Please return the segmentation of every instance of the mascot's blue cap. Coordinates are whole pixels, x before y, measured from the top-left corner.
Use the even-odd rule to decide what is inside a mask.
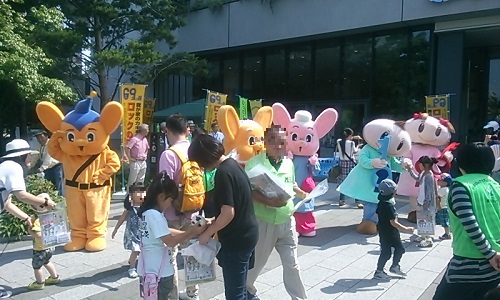
[[[92,110],[92,98],[88,98],[82,100],[77,103],[74,110],[69,112],[65,117],[63,121],[73,126],[78,130],[80,130],[85,126],[91,123],[99,121],[100,115],[96,112]]]

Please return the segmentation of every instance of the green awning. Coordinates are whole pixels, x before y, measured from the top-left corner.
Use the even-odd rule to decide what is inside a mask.
[[[201,99],[190,102],[177,105],[158,111],[153,114],[154,118],[165,119],[174,114],[180,114],[187,118],[202,118],[205,112],[205,108],[206,98]]]

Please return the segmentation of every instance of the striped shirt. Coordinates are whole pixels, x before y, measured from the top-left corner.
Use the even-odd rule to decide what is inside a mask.
[[[448,283],[469,283],[490,282],[500,279],[500,272],[495,270],[488,261],[497,254],[493,249],[483,233],[476,220],[474,213],[470,194],[464,186],[460,183],[454,182],[450,190],[451,198],[450,208],[451,212],[457,216],[468,235],[480,252],[484,255],[485,259],[472,259],[454,255],[449,264],[445,275]]]

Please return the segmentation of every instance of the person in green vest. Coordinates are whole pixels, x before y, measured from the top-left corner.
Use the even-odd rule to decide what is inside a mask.
[[[451,299],[468,300],[483,299],[487,292],[497,287],[500,283],[500,184],[489,176],[495,164],[495,159],[492,151],[485,143],[471,143],[462,147],[457,156],[457,163],[460,170],[463,175],[455,179],[451,186],[448,199],[449,214],[451,230],[454,234],[452,245],[453,251],[453,256],[447,268],[446,273],[436,290],[433,300],[446,300]]]

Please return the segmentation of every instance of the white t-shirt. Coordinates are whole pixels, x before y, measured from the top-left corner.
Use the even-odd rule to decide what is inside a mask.
[[[447,201],[449,192],[449,188],[447,187],[438,187],[438,196],[441,198],[440,205],[442,209],[447,208]]]
[[[23,168],[17,163],[13,161],[8,160],[0,164],[0,188],[5,190],[1,192],[1,197],[0,201],[4,204],[7,200],[10,194],[15,191],[25,191],[26,189],[24,177]],[[1,205],[2,209],[5,205]]]
[[[346,140],[345,147],[345,153],[349,156],[354,160],[355,160],[354,156],[355,150],[355,142],[351,140]],[[339,158],[342,160],[350,160],[347,156],[346,157],[342,151],[341,145],[341,141],[343,140],[339,139],[337,141],[337,151],[339,154]]]
[[[162,278],[172,276],[174,272],[171,255],[171,249],[166,246],[160,238],[169,234],[170,234],[167,221],[162,213],[154,209],[149,209],[143,213],[141,224],[142,251],[140,255],[138,266],[138,274],[142,277],[145,273],[158,274],[163,256],[165,260],[163,267],[162,273],[158,276]],[[164,256],[165,251],[169,252]]]

